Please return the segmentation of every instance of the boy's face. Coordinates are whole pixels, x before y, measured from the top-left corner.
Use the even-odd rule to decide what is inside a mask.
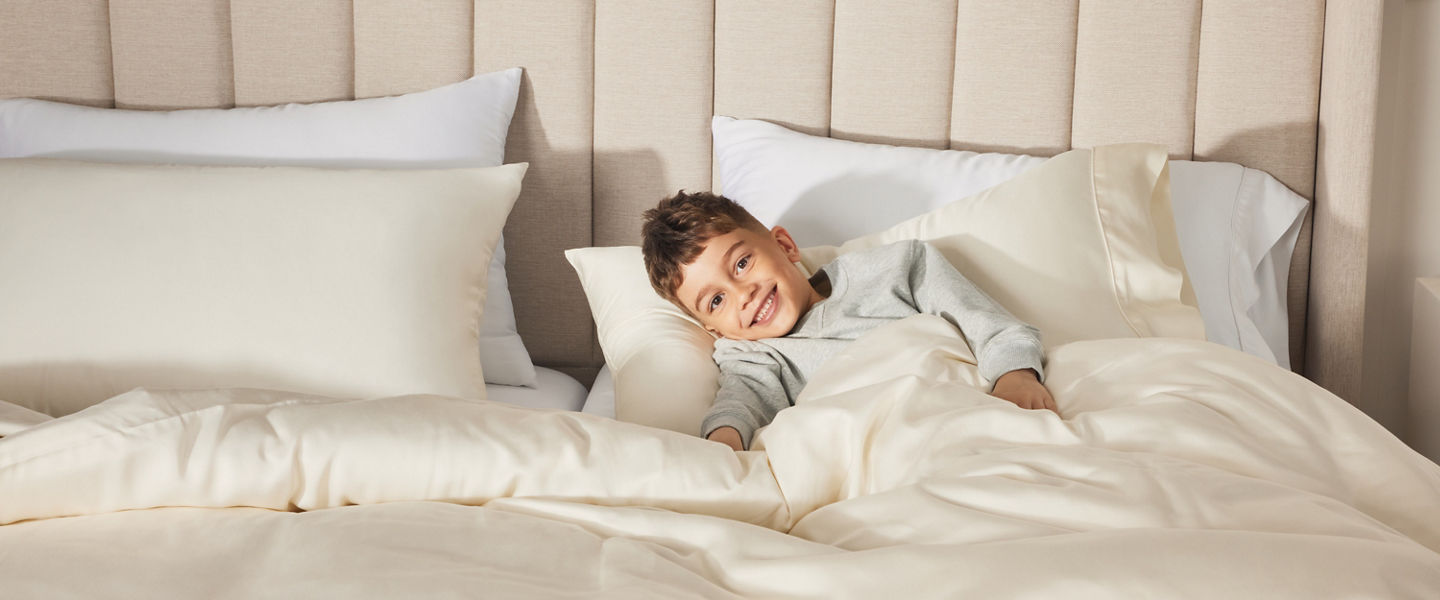
[[[682,280],[676,292],[678,301],[709,330],[726,338],[752,340],[781,337],[789,333],[796,323],[821,297],[792,263],[800,258],[798,247],[783,227],[776,227],[766,234],[743,228],[709,239],[697,260],[681,268]]]

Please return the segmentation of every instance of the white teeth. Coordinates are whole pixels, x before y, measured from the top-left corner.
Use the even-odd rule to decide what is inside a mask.
[[[768,318],[770,310],[772,309],[775,296],[773,291],[766,299],[763,305],[757,311],[755,316],[751,323],[752,325],[766,318]]]

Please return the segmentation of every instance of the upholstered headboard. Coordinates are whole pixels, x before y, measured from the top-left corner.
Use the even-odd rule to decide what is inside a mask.
[[[128,0],[8,0],[0,5],[0,97],[25,96],[124,108],[226,107],[369,97],[421,90],[504,67],[523,66],[526,74],[508,148],[508,160],[532,162],[524,193],[506,230],[511,280],[521,332],[536,361],[587,378],[602,364],[585,300],[561,253],[565,248],[634,243],[641,210],[678,189],[715,187],[708,125],[712,114],[773,120],[803,131],[848,139],[934,147],[1047,154],[1114,141],[1166,143],[1175,158],[1231,161],[1266,170],[1315,203],[1291,268],[1292,364],[1308,376],[1346,398],[1360,390],[1360,362],[1381,12],[1379,0],[1153,0],[789,0]]]

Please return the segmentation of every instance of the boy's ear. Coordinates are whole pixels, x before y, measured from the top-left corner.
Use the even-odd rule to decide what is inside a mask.
[[[801,259],[799,247],[793,239],[787,230],[780,226],[776,226],[771,229],[771,235],[780,246],[788,260],[792,262],[799,262]]]

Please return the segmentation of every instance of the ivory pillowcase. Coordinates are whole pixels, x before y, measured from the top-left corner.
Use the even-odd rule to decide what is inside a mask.
[[[45,157],[108,162],[349,168],[428,168],[500,166],[521,80],[521,69],[510,68],[425,91],[389,97],[264,107],[162,111],[104,109],[31,99],[0,99],[0,158]],[[506,270],[503,241],[499,241],[492,259],[480,351],[488,383],[534,386],[537,374],[517,330]]]
[[[1204,339],[1204,327],[1188,284],[1170,213],[1165,149],[1157,145],[1127,144],[1067,152],[1003,184],[882,231],[833,247],[811,247],[801,251],[805,266],[812,270],[840,254],[904,239],[924,239],[936,246],[959,270],[1019,318],[1039,328],[1047,346],[1088,339],[1164,336]],[[609,367],[615,378],[618,418],[694,434],[714,398],[716,368],[710,356],[712,340],[698,325],[650,290],[638,249],[590,248],[567,252],[586,290]]]
[[[485,397],[478,343],[490,256],[518,192],[527,165],[445,170],[380,170],[122,165],[38,159],[0,160],[0,321],[0,398],[51,415],[66,415],[136,387],[255,387],[343,397],[430,393],[477,399]]]
[[[713,338],[700,324],[654,292],[649,284],[640,248],[635,246],[572,249],[566,252],[566,257],[577,272],[592,311],[606,364],[612,373],[615,399],[614,410],[617,419],[695,435],[699,433],[700,420],[714,401],[718,377],[717,367],[712,358]]]

